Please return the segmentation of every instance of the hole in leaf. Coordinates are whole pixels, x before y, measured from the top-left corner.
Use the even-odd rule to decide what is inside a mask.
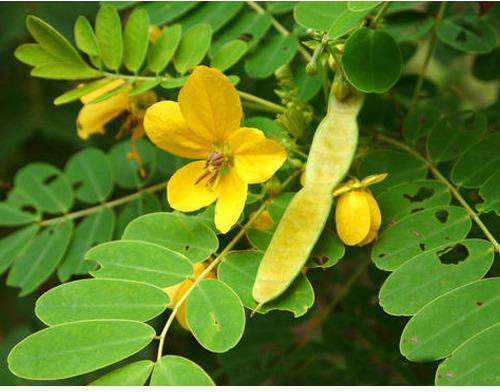
[[[36,209],[34,206],[30,205],[23,205],[21,208],[22,211],[32,214],[35,214],[37,210]]]
[[[382,253],[377,256],[380,258],[382,258],[386,256],[386,254]]]
[[[436,218],[442,223],[446,223],[449,215],[448,211],[444,210],[440,210],[435,213]]]
[[[442,264],[452,264],[456,265],[463,261],[468,257],[469,253],[468,249],[464,245],[460,244],[457,244],[452,247],[447,247],[444,249],[437,252],[437,254]]]
[[[433,188],[424,187],[420,187],[416,193],[413,196],[408,194],[404,194],[403,197],[407,199],[411,202],[421,202],[427,199],[428,199],[434,195],[435,191]]]
[[[411,210],[411,213],[415,213],[423,210],[425,208],[415,208]]]
[[[188,251],[190,249],[190,245],[185,245],[184,249],[186,250],[184,251]]]
[[[419,243],[419,246],[422,251],[425,251],[426,247],[425,243]]]
[[[58,175],[56,174],[52,174],[54,175],[46,176],[48,177],[44,178],[43,183],[45,185],[49,185],[53,182],[58,178]]]
[[[477,302],[476,303],[477,306],[482,306],[483,304],[483,302],[479,301]]]
[[[74,190],[78,190],[82,185],[83,187],[83,181],[77,181],[73,183],[73,186]]]
[[[467,33],[474,35],[475,35],[479,38],[483,38],[483,33],[479,27],[464,20],[460,20],[458,24],[466,31],[462,31],[460,32],[458,37],[456,38],[461,42],[463,42],[467,40]],[[462,35],[463,33],[463,37],[459,37]],[[463,41],[460,40],[463,39]]]
[[[461,32],[457,35],[456,40],[459,42],[466,42],[467,40],[467,34],[463,31],[459,31]]]

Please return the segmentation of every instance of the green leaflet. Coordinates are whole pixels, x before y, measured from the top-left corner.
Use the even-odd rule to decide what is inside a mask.
[[[299,47],[298,38],[293,34],[286,36],[274,34],[262,42],[258,50],[253,50],[248,56],[245,62],[245,70],[251,78],[265,78],[271,75],[281,66],[290,62],[294,57]]]
[[[89,386],[143,386],[149,377],[155,364],[149,360],[143,360],[141,361],[133,362],[110,372],[89,384]]]
[[[227,285],[219,280],[211,279],[207,279],[199,282],[194,288],[188,298],[186,304],[186,320],[194,336],[203,347],[210,351],[219,353],[227,351],[236,345],[243,335],[245,324],[245,313],[241,301],[235,292]]]
[[[246,42],[239,40],[233,40],[223,45],[214,55],[211,61],[211,66],[220,70],[224,71],[228,69],[238,62],[245,53],[248,46]]]
[[[131,221],[140,216],[150,213],[157,212],[162,209],[159,201],[157,197],[153,194],[147,193],[143,193],[138,197],[133,200],[121,208],[118,213],[115,233],[118,238],[122,236],[124,231],[126,227]]]
[[[381,287],[379,295],[380,303],[386,312],[393,315],[410,315],[415,313],[428,303],[440,295],[463,285],[482,278],[488,271],[492,264],[494,255],[492,245],[487,241],[475,239],[467,239],[460,242],[447,244],[419,254],[409,260],[393,272]]]
[[[366,28],[361,28],[349,37],[345,44],[344,53],[342,57],[343,68],[348,79],[358,90],[369,93],[381,93],[390,89],[398,81],[401,71],[402,65],[401,54],[398,46],[394,39],[388,34],[380,30],[374,30]]]
[[[129,281],[106,279],[84,279],[60,285],[44,293],[37,301],[35,311],[38,318],[49,326],[76,321],[120,319],[126,320],[147,321],[162,313],[170,303],[168,295],[160,289],[154,286],[142,283]]]
[[[271,26],[271,15],[268,13],[264,13],[260,14],[252,12],[242,14],[238,15],[238,18],[234,18],[225,28],[218,32],[216,41],[212,44],[210,49],[212,53],[216,51],[227,42],[243,37],[248,40],[248,45],[249,49],[254,48],[265,35]]]
[[[449,356],[459,345],[483,330],[500,322],[500,314],[498,310],[498,304],[500,300],[500,278],[491,278],[477,281],[448,292],[423,307],[408,323],[402,333],[400,347],[404,356],[413,361],[423,361],[438,360]]]
[[[495,132],[470,147],[456,162],[451,173],[451,177],[454,183],[462,187],[471,188],[476,188],[480,186],[498,169],[500,162],[500,154],[497,153],[500,149],[500,132]],[[481,161],[480,165],[476,164]]]
[[[382,215],[382,230],[396,223],[403,217],[427,208],[448,205],[451,199],[451,195],[445,185],[435,180],[419,180],[415,181],[402,183],[389,188],[377,195],[377,199]]]
[[[97,278],[106,278],[121,279],[148,283],[161,288],[169,287],[181,282],[193,274],[192,264],[181,254],[152,243],[142,241],[120,240],[101,244],[89,250],[85,256],[85,260],[92,260],[98,262],[101,268],[90,273]]]
[[[114,180],[110,162],[107,155],[101,151],[94,148],[87,148],[72,156],[66,165],[65,170],[66,175],[75,191],[75,197],[79,200],[88,203],[104,202],[111,195],[113,188]]]
[[[194,264],[206,260],[218,247],[218,240],[213,230],[197,220],[185,215],[159,212],[141,216],[130,223],[125,230],[123,235],[123,239],[145,241],[159,245],[180,253],[186,257]]]
[[[257,305],[252,296],[252,289],[260,262],[263,255],[261,251],[233,251],[228,253],[218,268],[217,275],[219,279],[231,287],[239,296],[244,306],[251,310],[255,309]],[[264,314],[272,310],[279,310],[292,312],[296,318],[304,315],[314,302],[314,289],[305,275],[300,275],[287,291],[277,299],[263,306],[257,312]]]
[[[363,178],[369,175],[381,173],[389,173],[388,177],[380,183],[370,186],[370,190],[376,195],[382,191],[392,186],[403,182],[416,180],[425,179],[428,171],[424,163],[406,153],[393,150],[381,149],[377,149],[366,154],[361,163],[359,169],[359,177]]]
[[[112,80],[107,78],[102,78],[79,87],[72,89],[61,95],[54,100],[54,105],[60,105],[74,101],[81,98],[85,95],[94,91],[104,86]]]
[[[127,140],[114,145],[109,152],[109,158],[110,158],[116,184],[127,189],[136,189],[141,188],[151,180],[156,170],[157,149],[151,143],[143,139],[135,141],[138,152],[142,158],[143,168],[146,174],[144,178],[140,175],[138,164],[133,160],[128,159],[127,155],[132,149],[131,141]]]
[[[456,49],[466,52],[473,53],[487,53],[494,49],[497,44],[497,36],[494,28],[487,22],[479,18],[478,14],[472,13],[455,15],[445,18],[439,25],[437,33],[440,40]]]
[[[500,322],[485,330],[466,341],[453,352],[451,356],[440,364],[437,371],[435,381],[438,386],[456,385],[467,386],[478,385],[491,386],[498,385],[498,364],[500,361],[500,356],[498,348],[500,345]]]
[[[427,140],[427,149],[430,159],[437,162],[451,160],[460,156],[473,144],[480,140],[487,128],[487,122],[486,117],[483,113],[470,111],[463,111],[454,113],[441,119],[433,128]]]
[[[85,275],[97,268],[94,262],[85,260],[84,255],[90,248],[96,244],[107,242],[112,239],[115,225],[115,214],[113,210],[109,208],[104,207],[95,213],[84,218],[76,227],[74,235],[62,260],[57,270],[57,275],[61,282],[65,282],[75,275]]]
[[[28,44],[22,44],[17,48],[14,54],[17,59],[22,62],[29,65],[34,66],[39,66],[52,63],[57,62],[56,58],[42,48],[40,44],[26,43]]]
[[[38,231],[38,225],[30,225],[0,239],[0,273],[3,273],[24,251]]]
[[[471,219],[463,208],[452,206],[444,206],[442,207],[435,207],[411,214],[403,218],[382,232],[379,239],[372,249],[371,258],[377,267],[384,270],[393,271],[410,259],[425,251],[431,250],[442,245],[465,238],[471,227]]]
[[[476,205],[477,210],[486,212],[493,211],[500,217],[500,188],[498,185],[500,182],[500,170],[491,175],[483,184],[479,190],[479,194],[484,201]]]
[[[63,379],[87,373],[104,367],[119,361],[139,351],[152,341],[155,335],[155,330],[148,325],[135,321],[113,320],[104,320],[100,321],[83,321],[63,324],[44,329],[28,337],[16,345],[10,353],[8,359],[9,369],[16,375],[20,377],[38,380],[46,380]]]
[[[34,214],[33,212],[23,211],[23,205],[15,205],[14,203],[4,202],[0,202],[0,226],[14,226],[37,222],[38,217],[35,210]],[[29,203],[26,207],[33,207]]]
[[[54,272],[58,264],[63,257],[73,234],[73,222],[68,220],[59,224],[47,227],[31,241],[26,249],[18,257],[10,270],[7,280],[8,286],[15,286],[21,288],[21,296],[31,293]]]
[[[123,55],[123,49],[122,30],[120,17],[116,9],[110,5],[102,5],[96,17],[95,30],[100,56],[105,66],[111,70],[118,70],[121,64]]]
[[[181,16],[197,6],[198,2],[194,1],[171,2],[157,1],[142,3],[138,7],[145,9],[149,13],[150,19],[150,23],[154,25],[163,25],[169,23],[175,19]]]
[[[44,163],[33,163],[24,167],[17,172],[15,179],[15,188],[30,197],[34,202],[37,208],[48,213],[59,213],[69,211],[73,203],[73,194],[68,180],[64,174],[54,166]]]
[[[242,7],[243,3],[242,1],[220,2],[215,1],[213,2],[202,2],[192,11],[185,15],[180,21],[184,29],[188,29],[193,26],[199,23],[208,23],[212,28],[214,33],[218,32],[222,27],[232,20]]]
[[[212,39],[212,29],[209,24],[201,23],[191,27],[190,29],[184,32],[174,57],[174,65],[177,71],[182,75],[193,68],[201,62],[207,53]]]
[[[215,385],[210,377],[200,366],[185,358],[173,355],[163,356],[155,365],[150,383],[151,386],[211,386]]]
[[[91,25],[87,18],[84,16],[79,16],[76,21],[74,27],[74,33],[76,44],[79,49],[85,53],[90,56],[99,56],[99,51],[96,37]]]
[[[130,16],[125,27],[123,39],[123,62],[128,69],[134,73],[137,73],[140,69],[145,59],[149,43],[149,16],[146,10],[138,8],[133,11]]]
[[[147,60],[148,68],[157,74],[161,72],[169,63],[173,56],[177,48],[181,38],[182,28],[180,24],[176,24],[164,28],[160,36],[151,49],[148,55]]]
[[[27,29],[33,37],[47,53],[59,60],[65,62],[86,65],[76,50],[62,35],[51,26],[37,17],[31,15],[26,18]]]

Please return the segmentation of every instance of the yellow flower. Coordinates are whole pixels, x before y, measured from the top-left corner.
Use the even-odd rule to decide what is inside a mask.
[[[364,246],[376,239],[381,223],[381,216],[380,209],[377,202],[370,191],[367,187],[383,180],[388,174],[382,174],[365,177],[362,181],[352,180],[347,183],[342,185],[334,192],[334,196],[340,196],[337,201],[336,206],[335,217],[337,233],[342,241],[347,245],[353,245]]]
[[[77,131],[80,138],[86,140],[92,135],[97,134],[103,134],[105,131],[104,126],[122,113],[130,111],[130,100],[128,94],[129,88],[104,101],[93,104],[88,103],[105,93],[117,88],[125,82],[121,79],[117,79],[90,93],[83,96],[80,101],[84,104],[77,117]]]
[[[163,290],[170,296],[171,302],[170,307],[174,307],[188,290],[189,290],[192,285],[194,280],[200,276],[203,271],[207,268],[208,264],[207,262],[202,262],[194,265],[194,272],[191,278],[184,281],[174,286],[169,287]],[[187,323],[186,318],[186,301],[184,301],[177,312],[176,318],[180,325],[185,329],[189,331],[190,329]],[[205,279],[215,278],[216,276],[213,270],[208,273]]]
[[[123,91],[103,101],[93,104],[88,103],[108,92],[121,86],[125,81],[120,79],[116,79],[96,90],[82,97],[81,101],[84,105],[80,111],[77,118],[77,131],[80,138],[86,140],[92,135],[105,133],[105,125],[123,113],[127,113],[128,115],[121,128],[118,138],[127,132],[131,133],[134,140],[140,138],[144,135],[143,120],[146,109],[156,101],[156,94],[152,91],[148,91],[144,93],[131,97],[128,94],[132,87],[130,86]]]
[[[220,232],[227,233],[236,222],[245,206],[248,184],[254,184],[266,181],[276,172],[286,159],[287,155],[283,147],[277,142],[267,139],[261,131],[255,128],[246,128],[240,126],[243,115],[240,99],[236,90],[224,74],[217,70],[203,66],[197,66],[179,93],[178,102],[170,101],[162,101],[155,104],[147,110],[144,121],[144,126],[146,133],[153,143],[170,153],[195,160],[178,170],[170,179],[167,186],[168,201],[172,208],[184,212],[194,211],[216,202],[215,213],[215,224]]]

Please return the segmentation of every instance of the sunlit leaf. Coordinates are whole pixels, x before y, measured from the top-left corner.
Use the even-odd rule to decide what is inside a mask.
[[[133,362],[110,372],[89,384],[91,386],[143,386],[149,377],[155,364],[149,360],[140,360],[142,361]]]
[[[124,30],[123,43],[123,61],[126,67],[132,72],[137,73],[141,67],[145,59],[149,43],[149,16],[146,10],[138,8],[133,11],[130,15]]]
[[[100,55],[105,65],[111,70],[118,70],[122,62],[123,50],[122,30],[120,17],[116,9],[110,5],[103,5],[99,10],[96,17],[95,31]]]
[[[150,383],[151,386],[211,386],[215,385],[210,377],[200,366],[185,358],[173,355],[163,356],[155,365]]]
[[[184,32],[174,57],[174,65],[177,71],[182,75],[193,68],[201,62],[207,53],[212,39],[212,29],[210,25],[204,23],[200,23],[191,27],[190,29]]]
[[[139,351],[152,341],[155,335],[154,329],[148,325],[135,321],[113,320],[105,320],[101,321],[83,321],[63,324],[47,328],[29,336],[14,347],[8,356],[9,369],[19,377],[42,380],[64,379],[97,370],[126,358]]]
[[[147,60],[148,68],[152,71],[158,74],[168,65],[174,54],[177,48],[181,38],[182,28],[180,24],[176,24],[165,28],[164,28],[160,36],[151,49],[148,55]]]

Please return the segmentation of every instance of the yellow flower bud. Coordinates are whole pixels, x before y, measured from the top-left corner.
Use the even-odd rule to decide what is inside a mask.
[[[170,296],[171,302],[170,307],[174,307],[180,300],[183,296],[190,288],[193,284],[193,281],[198,278],[207,267],[209,262],[202,262],[194,265],[194,272],[191,278],[184,281],[174,286],[168,287],[163,290]],[[176,319],[183,328],[190,331],[189,327],[186,320],[186,301],[184,301],[178,310],[176,315]],[[206,277],[207,279],[216,277],[215,273],[212,269]]]
[[[252,224],[252,227],[256,229],[261,231],[265,231],[269,230],[273,227],[274,223],[274,221],[268,211],[269,210],[264,210],[255,220]],[[253,213],[249,215],[252,216]]]
[[[335,217],[337,232],[341,240],[347,245],[356,245],[363,246],[373,241],[376,237],[381,224],[381,215],[379,207],[375,199],[369,190],[362,188],[351,190],[342,194],[339,198],[336,206]]]

